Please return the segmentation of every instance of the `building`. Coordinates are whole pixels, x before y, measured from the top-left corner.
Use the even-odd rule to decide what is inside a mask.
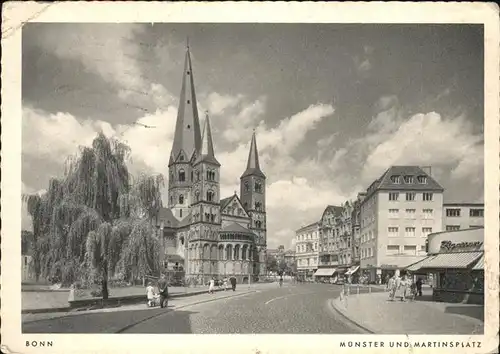
[[[433,232],[442,230],[443,194],[443,187],[431,176],[430,168],[423,168],[416,166],[392,166],[382,176],[373,182],[367,190],[365,198],[361,201],[361,223],[360,262],[361,270],[370,282],[380,281],[390,275],[399,272],[407,266],[425,257],[425,244],[427,236]]]
[[[288,250],[284,252],[283,257],[284,260],[287,265],[295,265],[296,263],[296,252],[293,250]]]
[[[268,257],[273,257],[277,260],[278,264],[279,262],[284,260],[284,256],[285,250],[284,245],[280,245],[277,249],[267,249],[267,251],[266,252]]]
[[[216,157],[208,112],[205,119],[203,134],[201,131],[195,91],[195,83],[189,48],[187,48],[184,67],[178,112],[172,148],[168,165],[169,172],[168,187],[168,208],[162,208],[157,218],[157,225],[163,241],[167,266],[172,264],[185,270],[187,277],[205,281],[214,276],[234,276],[241,281],[266,272],[266,177],[260,167],[255,131],[252,135],[247,165],[240,178],[240,193],[224,198],[220,195],[220,164]]]
[[[454,231],[463,229],[467,229],[475,227],[484,227],[484,203],[445,203],[443,206],[443,228],[447,231]]]
[[[336,228],[338,219],[342,215],[343,209],[341,206],[330,205],[325,208],[319,223],[319,259],[318,270],[314,273],[316,280],[326,280],[335,276],[339,262],[339,256],[338,239],[337,235],[338,229]]]
[[[312,279],[314,273],[318,267],[319,245],[319,222],[315,222],[296,230],[296,252],[297,270],[298,276],[304,279]]]
[[[484,228],[480,227],[472,228],[454,231],[446,231],[433,233],[428,236],[428,256],[424,259],[407,267],[408,271],[415,275],[422,275],[432,274],[433,284],[433,299],[436,301],[484,304]]]

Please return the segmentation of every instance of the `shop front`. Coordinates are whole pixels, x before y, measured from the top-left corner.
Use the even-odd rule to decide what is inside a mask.
[[[338,278],[336,274],[338,269],[334,268],[318,268],[314,274],[314,280],[315,282],[328,283],[334,283],[336,282]]]
[[[467,303],[484,304],[484,228],[479,228],[442,232],[429,234],[427,245],[428,256],[424,259],[409,266],[406,270],[417,277],[432,277],[433,299],[437,301],[459,303]]]

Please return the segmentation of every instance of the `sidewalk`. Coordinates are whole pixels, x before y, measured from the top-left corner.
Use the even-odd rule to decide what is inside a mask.
[[[22,292],[22,311],[26,313],[30,311],[53,313],[54,312],[65,312],[70,309],[68,300],[69,296],[69,291],[57,291],[51,292],[45,291],[37,292],[31,291],[29,292]],[[110,298],[117,297],[138,295],[142,295],[146,296],[146,289],[143,287],[134,287],[114,288],[110,289]],[[173,298],[180,297],[185,294],[202,293],[208,292],[208,287],[204,286],[197,287],[168,287],[169,295]],[[260,287],[272,286],[273,283],[258,283],[249,285],[253,288]],[[248,289],[248,284],[238,284],[236,289]]]
[[[429,301],[429,295],[430,289],[426,289],[423,297],[413,302],[409,301],[403,302],[397,299],[393,302],[388,300],[388,292],[382,292],[356,295],[351,293],[342,300],[339,298],[331,300],[331,306],[353,323],[369,332],[381,334],[484,334],[484,306],[455,303],[446,303]]]
[[[221,291],[211,294],[206,293],[190,297],[174,298],[169,300],[168,310],[174,310],[193,305],[219,300],[227,299],[235,297],[247,295],[259,291],[256,287],[241,286],[234,292],[229,290],[227,291]],[[99,309],[86,311],[70,312],[39,313],[35,314],[22,314],[22,323],[27,323],[49,319],[56,319],[62,317],[77,316],[103,312],[107,313],[112,312],[131,311],[158,310],[159,307],[148,308],[145,302],[140,304],[126,305],[120,307]]]

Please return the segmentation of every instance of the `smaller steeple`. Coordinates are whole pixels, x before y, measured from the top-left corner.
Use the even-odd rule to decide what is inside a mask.
[[[207,111],[205,111],[206,116],[204,124],[204,128],[202,138],[201,148],[195,163],[196,164],[203,161],[211,163],[220,166],[220,164],[215,157],[211,129],[209,116]]]
[[[242,178],[246,176],[253,175],[265,178],[264,174],[260,168],[258,152],[256,140],[255,128],[253,131],[250,148],[249,155],[247,163],[247,167],[245,171],[241,177]]]

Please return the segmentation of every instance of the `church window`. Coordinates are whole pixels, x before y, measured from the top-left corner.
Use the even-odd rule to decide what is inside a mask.
[[[187,71],[186,74],[189,75],[190,75],[190,71]]]
[[[179,159],[180,161],[184,161],[184,157],[182,154]]]
[[[262,222],[258,220],[254,222],[256,223],[255,224],[257,228],[261,228],[262,224]]]
[[[187,129],[190,129],[190,125],[187,125]]]
[[[256,211],[260,211],[261,209],[261,203],[259,202],[255,202],[255,204],[254,208]]]
[[[248,208],[248,203],[246,202],[245,201],[244,206],[245,210],[249,209]]]
[[[178,174],[178,178],[180,182],[184,182],[185,180],[185,171],[182,169],[181,169]]]
[[[190,100],[187,100],[187,104],[190,104]]]
[[[173,205],[174,204],[173,200],[173,196],[170,196],[170,204]]]
[[[262,185],[260,181],[256,181],[255,184],[254,189],[255,187],[255,192],[260,193],[262,193]]]
[[[200,179],[200,172],[198,169],[196,172],[196,180],[199,181]]]
[[[179,195],[179,204],[184,204],[184,197],[181,193],[181,195]]]
[[[211,214],[211,222],[215,222],[215,215],[213,214]]]
[[[249,182],[247,181],[246,180],[244,184],[245,192],[248,192],[250,188],[249,187]]]
[[[212,191],[207,191],[207,201],[211,202],[214,201],[214,192]]]
[[[194,176],[193,171],[191,171],[191,182],[193,182],[193,178]]]
[[[231,260],[232,258],[232,245],[227,245],[226,248],[226,258],[224,259],[228,260]]]
[[[242,249],[242,258],[243,260],[247,259],[247,254],[246,256],[247,250],[247,249],[248,248],[244,247]]]
[[[180,209],[179,212],[179,217],[182,218],[182,213],[183,215],[182,210],[183,209]]]
[[[199,200],[200,193],[199,190],[196,190],[195,194],[196,202],[200,201]]]
[[[184,237],[180,237],[180,241],[181,245],[184,245]]]
[[[210,221],[210,214],[209,213],[205,213],[205,221]]]

